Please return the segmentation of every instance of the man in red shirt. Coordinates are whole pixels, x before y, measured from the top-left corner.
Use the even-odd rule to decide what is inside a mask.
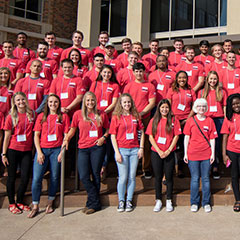
[[[82,32],[77,30],[73,32],[72,37],[73,46],[68,48],[63,51],[61,57],[61,61],[69,57],[69,52],[74,48],[78,49],[80,51],[82,60],[82,64],[85,66],[89,67],[89,69],[91,69],[93,65],[93,61],[91,53],[91,51],[87,49],[82,47],[82,43],[84,36]]]
[[[194,61],[195,54],[195,50],[194,47],[190,46],[185,47],[185,51],[186,61],[182,61],[175,69],[177,73],[179,71],[181,70],[187,72],[188,78],[188,83],[195,92],[196,92],[203,86],[204,82],[204,70],[202,65]]]
[[[48,49],[49,47],[47,57],[54,60],[58,63],[58,66],[60,63],[61,55],[63,51],[63,49],[57,46],[56,46],[55,42],[56,44],[56,34],[53,32],[46,32],[45,35],[45,40],[48,44]]]
[[[123,67],[124,68],[128,66],[128,55],[131,50],[132,46],[132,42],[131,39],[127,38],[123,38],[121,44],[122,42],[122,48],[124,51],[124,52],[120,54],[117,58],[121,63]]]
[[[4,53],[2,49],[2,45],[0,43],[0,58],[1,60],[4,56]]]
[[[159,53],[158,54],[159,42],[157,39],[152,39],[154,40],[151,40],[149,44],[150,52],[151,53],[145,54],[142,58],[143,60],[148,62],[150,68],[154,65],[156,65],[156,60]]]
[[[233,43],[231,39],[225,39],[223,43],[223,48],[224,52],[222,56],[222,59],[226,61],[227,57],[227,54],[231,51],[233,51]],[[240,55],[236,55],[236,58],[238,61],[240,57],[238,56]]]
[[[155,87],[150,83],[146,82],[144,79],[145,67],[143,63],[139,62],[135,63],[133,67],[133,71],[135,79],[135,81],[128,83],[124,89],[124,93],[129,93],[132,97],[135,103],[137,109],[142,119],[142,120],[144,127],[144,131],[146,131],[146,129],[150,120],[150,113],[153,108],[154,108],[156,99]],[[151,165],[150,150],[151,146],[150,145],[149,139],[146,135],[145,137],[144,146],[144,154],[143,161],[142,165],[145,178],[150,180],[152,176],[151,171]]]
[[[23,74],[25,70],[25,66],[23,62],[19,59],[13,56],[13,49],[14,45],[12,41],[4,41],[3,44],[3,49],[5,56],[0,61],[0,67],[8,67],[11,73],[11,84],[14,85],[16,84],[19,79],[23,77]]]
[[[21,32],[17,34],[17,40],[16,38],[17,43],[17,47],[14,49],[13,54],[16,58],[20,59],[26,66],[29,60],[36,58],[35,52],[28,48],[27,47],[27,34],[23,32]]]
[[[57,77],[58,67],[58,65],[56,61],[51,59],[47,57],[48,51],[48,43],[44,41],[40,42],[38,44],[37,52],[38,58],[35,58],[42,62],[42,71],[40,74],[41,77],[46,79],[50,81]],[[26,69],[26,76],[29,76],[31,71],[30,68],[31,64],[33,60],[32,60],[28,62]]]

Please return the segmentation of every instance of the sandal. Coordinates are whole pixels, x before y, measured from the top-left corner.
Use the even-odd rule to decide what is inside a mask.
[[[17,207],[22,211],[31,211],[31,208],[29,206],[19,203],[17,203]]]
[[[8,208],[9,211],[14,214],[20,214],[23,212],[15,205],[17,204],[10,204]]]
[[[27,217],[29,218],[33,218],[38,215],[39,211],[39,209],[37,208],[33,208],[30,213],[29,213]]]
[[[240,212],[240,201],[236,201],[233,207],[233,210],[236,212]]]
[[[52,206],[53,205],[47,205],[45,212],[46,214],[50,214],[54,212],[54,210]]]

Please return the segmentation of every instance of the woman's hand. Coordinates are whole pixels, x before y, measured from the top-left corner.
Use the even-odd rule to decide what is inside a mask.
[[[6,156],[2,156],[2,162],[5,167],[8,167],[6,166],[10,164],[9,163],[8,160]]]
[[[211,155],[210,160],[210,164],[212,164],[215,160],[215,156],[213,155]]]
[[[63,149],[65,146],[67,151],[68,149],[69,141],[66,139],[64,139],[62,145],[61,149]]]
[[[37,153],[37,162],[41,165],[44,163],[45,157],[43,153],[41,152],[39,153]]]
[[[188,156],[186,155],[185,154],[183,159],[186,164],[188,164]]]
[[[161,158],[165,158],[165,153],[163,151],[159,150],[158,153],[158,154],[160,157]]]
[[[103,137],[100,138],[95,141],[96,146],[97,145],[98,146],[102,146],[105,140],[105,138]]]
[[[232,162],[228,155],[223,155],[223,161],[226,166],[227,166],[227,162],[229,161]]]
[[[118,163],[122,163],[122,157],[120,153],[116,153],[116,157],[115,155],[116,160]]]
[[[172,152],[168,149],[169,150],[167,150],[164,152],[165,158]]]
[[[143,156],[143,152],[144,154],[143,148],[139,148],[137,155],[138,155],[138,159],[141,159]]]

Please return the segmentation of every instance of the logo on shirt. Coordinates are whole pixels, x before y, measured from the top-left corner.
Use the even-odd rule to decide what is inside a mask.
[[[28,52],[24,52],[23,55],[29,55]]]
[[[208,126],[203,126],[203,130],[206,132],[210,131],[209,130]]]
[[[148,87],[142,87],[142,92],[148,92]]]
[[[10,62],[9,65],[15,67],[16,65],[16,63],[14,62]]]
[[[69,85],[71,87],[75,87],[76,85],[76,83],[74,82],[70,82]]]
[[[197,70],[198,68],[198,66],[193,66],[193,69]]]
[[[56,52],[52,54],[55,56],[58,56],[60,54]]]
[[[166,75],[165,79],[166,78],[167,79],[171,79],[171,76],[170,75]]]
[[[238,78],[239,78],[239,74],[235,74],[235,77]]]
[[[43,83],[39,83],[38,82],[37,87],[39,87],[43,88],[44,84]]]
[[[44,67],[48,68],[52,67],[50,66],[52,65],[45,63]]]
[[[81,51],[81,54],[85,55],[86,53],[86,51]]]
[[[112,92],[113,90],[113,88],[109,87],[107,88],[107,92]]]
[[[193,96],[189,93],[186,93],[187,98],[188,97],[192,97]]]

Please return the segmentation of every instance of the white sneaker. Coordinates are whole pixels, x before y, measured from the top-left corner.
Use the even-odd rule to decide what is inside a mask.
[[[170,200],[166,200],[166,211],[169,212],[173,211],[172,201]]]
[[[191,206],[191,211],[193,212],[197,212],[198,210],[198,205],[194,204],[192,205]]]
[[[212,210],[211,206],[208,204],[204,206],[204,211],[207,213],[211,212]]]
[[[162,205],[162,201],[158,199],[157,198],[155,206],[153,210],[155,212],[159,212],[161,209]]]

